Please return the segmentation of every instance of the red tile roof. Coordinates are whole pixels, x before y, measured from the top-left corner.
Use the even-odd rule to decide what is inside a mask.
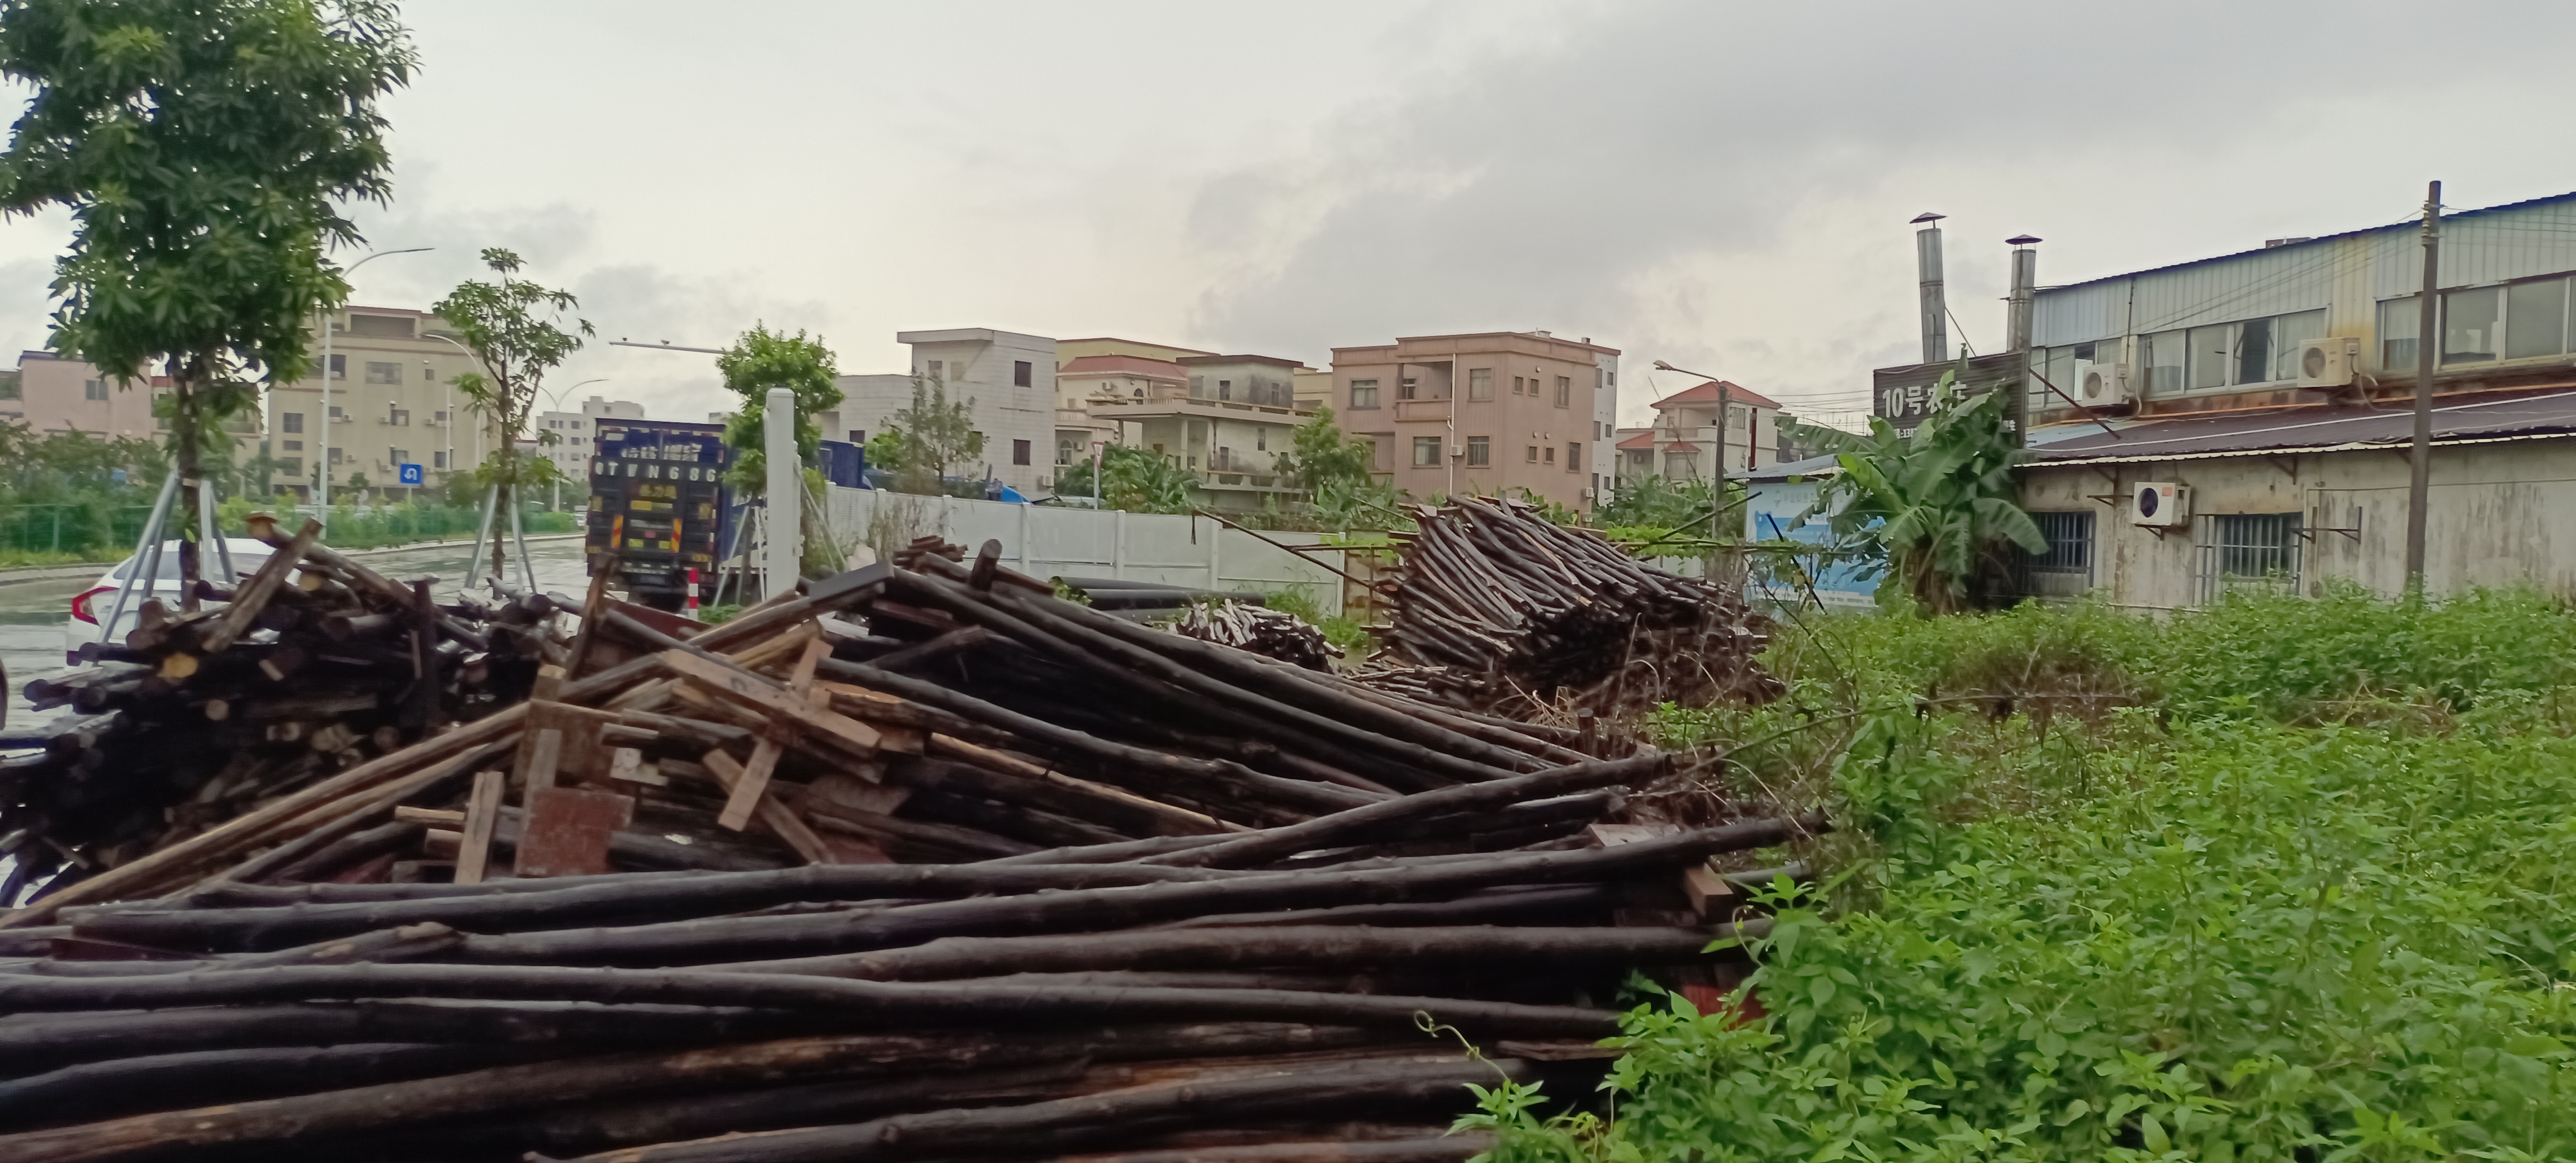
[[[1711,380],[1653,402],[1656,408],[1689,403],[1717,403],[1721,382],[1733,402],[1743,403],[1754,407],[1781,410],[1783,406],[1768,398],[1732,382]]]
[[[1651,428],[1620,440],[1614,447],[1623,450],[1649,450],[1655,447],[1654,434]]]
[[[1123,354],[1080,356],[1058,370],[1058,375],[1104,374],[1126,373],[1168,379],[1187,380],[1187,369],[1176,363]]]

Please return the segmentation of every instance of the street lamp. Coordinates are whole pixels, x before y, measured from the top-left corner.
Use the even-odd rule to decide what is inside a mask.
[[[560,412],[562,398],[564,394],[589,384],[608,381],[609,377],[596,377],[550,393],[553,410]],[[550,510],[559,511],[561,474],[558,469],[551,486]],[[589,468],[585,462],[586,476]]]
[[[1731,395],[1728,383],[1717,377],[1675,367],[1664,361],[1658,359],[1653,365],[1656,369],[1701,377],[1717,384],[1719,391],[1718,428],[1716,444],[1715,461],[1717,481],[1722,490],[1731,412]],[[1751,462],[1754,453],[1748,445],[1748,472],[1754,467]]]
[[[316,498],[318,515],[327,525],[329,490],[329,426],[331,407],[329,400],[332,377],[334,334],[327,311],[318,315],[325,343],[322,373],[320,431]],[[415,247],[369,253],[343,270],[344,281],[369,262],[389,255],[426,252],[435,247]]]

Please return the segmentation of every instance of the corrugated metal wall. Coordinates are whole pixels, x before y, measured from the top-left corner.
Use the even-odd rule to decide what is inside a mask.
[[[2355,275],[2364,275],[2374,301],[2411,295],[2420,287],[2420,235],[2411,223],[2371,232],[2358,247],[2326,238],[2166,269],[2039,291],[2034,322],[2034,344],[2054,346],[2331,307],[2338,281],[2352,288]],[[2445,287],[2476,286],[2576,270],[2576,194],[2506,208],[2468,213],[2445,221],[2442,282]],[[2368,317],[2367,310],[2345,303],[2338,318]]]

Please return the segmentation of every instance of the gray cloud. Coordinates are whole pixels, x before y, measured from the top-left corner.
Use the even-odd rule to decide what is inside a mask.
[[[2288,5],[2170,4],[2144,9],[2066,4],[1725,4],[1654,2],[1613,8],[1549,45],[1472,60],[1411,100],[1348,113],[1298,182],[1218,175],[1202,186],[1190,225],[1202,237],[1303,218],[1308,227],[1291,247],[1238,242],[1233,269],[1198,298],[1194,331],[1317,359],[1325,347],[1436,331],[1542,327],[1756,368],[1809,392],[1858,391],[1867,366],[1911,358],[1910,262],[1902,220],[1914,210],[1972,193],[2035,227],[2135,182],[2166,217],[2206,222],[2235,201],[2314,211],[2340,176],[2302,184],[2288,151],[2247,173],[2241,148],[2346,140],[2352,180],[2372,168],[2408,173],[2432,160],[2367,154],[2376,127],[2334,123],[2324,105],[2386,94],[2401,83],[2386,70],[2353,68],[2394,48],[2479,59],[2483,77],[2544,62],[2576,27],[2576,8],[2538,4],[2456,6],[2428,33],[2395,4]],[[1953,236],[1953,304],[1972,333],[1989,333],[1978,297],[1993,291],[1994,242]],[[1823,298],[1806,328],[1775,329],[1747,300],[1790,294]],[[1858,201],[1869,254],[1842,254],[1832,231]],[[2452,73],[2413,89],[2430,98],[2480,82]],[[2120,161],[2178,154],[2186,164],[2160,173]],[[2102,174],[2100,186],[2064,186],[2078,169]],[[2311,222],[2311,232],[2367,224],[2339,217]],[[2532,34],[2498,41],[2502,25]]]

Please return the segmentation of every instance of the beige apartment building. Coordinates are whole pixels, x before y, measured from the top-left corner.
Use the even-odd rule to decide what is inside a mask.
[[[324,354],[318,336],[313,345],[314,371],[301,381],[273,386],[264,403],[264,414],[246,415],[225,425],[235,438],[237,462],[251,458],[264,437],[281,463],[271,483],[309,500],[315,460],[329,464],[333,489],[349,488],[354,475],[362,475],[371,490],[395,487],[401,463],[420,463],[431,488],[452,472],[480,465],[495,439],[452,386],[454,378],[477,367],[468,351],[446,334],[443,322],[425,311],[357,306],[333,313],[329,372],[329,446],[323,442]],[[21,420],[39,432],[81,431],[102,436],[158,439],[167,427],[153,415],[154,401],[168,389],[165,376],[123,387],[91,365],[43,351],[26,351],[20,357],[17,400],[0,401],[0,415]]]
[[[1576,510],[1587,510],[1603,496],[1611,466],[1592,464],[1594,448],[1608,448],[1612,433],[1596,417],[1597,396],[1612,390],[1606,369],[1618,350],[1538,332],[1499,332],[1398,338],[1393,344],[1333,349],[1331,399],[1343,432],[1372,444],[1375,476],[1419,497],[1464,494],[1500,495],[1522,489]]]
[[[1276,458],[1291,447],[1292,432],[1305,416],[1295,406],[1294,375],[1303,365],[1295,360],[1265,355],[1186,355],[1168,364],[1183,374],[1178,384],[1166,381],[1140,395],[1092,399],[1086,408],[1092,422],[1115,426],[1119,443],[1150,449],[1199,477],[1199,487],[1218,508],[1258,508],[1269,495],[1294,493],[1294,488],[1277,476]]]

